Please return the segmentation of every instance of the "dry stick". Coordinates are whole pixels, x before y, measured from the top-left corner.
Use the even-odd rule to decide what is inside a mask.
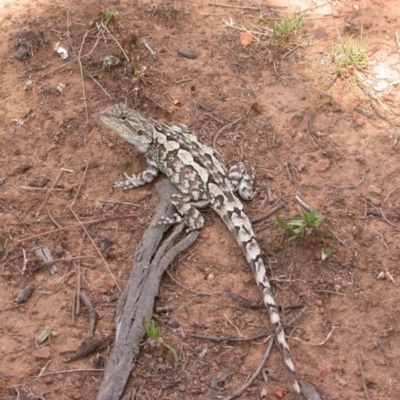
[[[106,269],[114,281],[119,291],[121,291],[121,289],[117,281],[108,264],[104,258],[101,252],[96,245],[94,241],[85,227],[81,223],[81,227],[84,231],[89,239],[92,243],[95,249],[102,260],[104,265],[105,265]],[[79,194],[85,178],[91,160],[89,159],[86,165],[86,167],[79,186],[75,196],[70,206],[70,210],[71,212],[79,223],[80,223],[79,217],[76,214],[73,209],[73,207]]]
[[[90,221],[86,221],[71,225],[70,225],[60,228],[47,231],[37,234],[32,235],[18,240],[19,242],[23,242],[23,241],[32,239],[37,238],[41,236],[46,235],[64,230],[80,227],[83,225],[89,225],[104,222],[118,219],[129,218],[137,216],[137,214],[128,214],[124,215],[121,215],[94,220]]]
[[[255,11],[259,11],[259,8],[257,7],[255,7],[239,6],[229,5],[213,3],[208,3],[208,6],[212,6],[226,8],[230,8],[241,9]]]
[[[197,295],[212,296],[222,295],[222,292],[209,293],[210,292],[203,292],[192,289],[184,285],[174,278],[171,273],[167,270],[165,272],[170,279],[179,286],[188,291]]]
[[[293,339],[301,342],[301,343],[313,346],[323,346],[329,339],[333,333],[333,332],[336,328],[336,326],[333,326],[331,330],[328,334],[326,338],[321,342],[316,343],[314,342],[308,342],[301,339],[297,337],[290,337]]]
[[[274,342],[275,341],[271,338],[269,342],[268,346],[263,358],[260,363],[258,367],[254,373],[252,375],[243,385],[243,386],[238,389],[226,397],[223,398],[223,400],[230,400],[241,395],[253,382],[259,374],[268,358],[271,352],[272,347]]]
[[[215,135],[213,141],[213,148],[216,149],[216,142],[219,136],[224,130],[228,129],[239,122],[241,120],[247,116],[251,111],[253,107],[253,105],[251,105],[247,111],[246,112],[246,113],[241,116],[234,121],[223,126]]]
[[[233,342],[237,342],[252,341],[272,336],[271,335],[270,333],[264,333],[251,337],[234,338],[232,337],[216,337],[199,335],[195,334],[191,334],[191,337],[197,339],[202,340],[206,340],[214,342],[221,342],[226,341]]]
[[[49,197],[52,192],[52,191],[60,178],[62,173],[65,171],[66,172],[74,172],[73,170],[69,170],[67,169],[61,168],[59,172],[50,189],[49,189],[43,202],[39,208],[37,212],[39,214],[44,206],[47,202]]]
[[[128,62],[130,62],[130,60],[123,48],[118,41],[111,33],[103,22],[99,25],[104,28],[110,36],[116,43],[117,45],[120,49],[124,55]],[[98,25],[97,23],[96,25]]]
[[[325,184],[325,186],[331,187],[339,189],[353,189],[358,187],[364,180],[364,176],[362,176],[360,181],[355,184],[351,185],[343,186],[338,186],[330,184]]]
[[[96,313],[89,299],[84,293],[80,293],[80,298],[87,309],[88,310],[89,324],[88,328],[87,337],[93,337],[95,331],[96,319]]]
[[[389,192],[385,198],[382,202],[382,204],[386,202],[392,193],[393,193],[399,189],[399,187],[396,188]]]
[[[400,40],[399,35],[397,29],[395,32],[395,38],[397,46],[397,49],[400,54]]]
[[[306,203],[298,196],[296,194],[295,199],[295,200],[301,205],[308,211],[313,211],[313,207],[310,206]]]
[[[360,370],[361,374],[363,388],[365,395],[366,399],[369,400],[371,400],[370,399],[366,385],[365,380],[364,371],[362,365],[362,364],[359,353],[358,355],[357,353],[357,357]]]
[[[282,201],[277,204],[269,211],[265,214],[261,216],[257,217],[251,219],[251,223],[254,224],[262,221],[268,218],[272,215],[278,210],[286,206],[285,202]]]
[[[97,258],[97,256],[78,256],[80,257],[67,258],[57,259],[49,261],[45,261],[41,262],[41,265],[46,266],[46,265],[50,265],[59,262],[71,262],[77,260],[86,259],[90,259]]]
[[[81,284],[81,260],[79,259],[78,261],[77,270],[76,291],[75,296],[76,302],[75,313],[78,315],[80,312],[80,304]],[[79,245],[78,257],[80,257],[82,252],[83,243],[84,241],[85,235],[84,233],[81,237]]]
[[[80,57],[81,53],[82,53],[83,45],[88,34],[89,34],[90,30],[86,32],[81,42],[81,44],[78,55],[77,55],[70,36],[69,29],[70,24],[69,23],[69,9],[71,2],[71,0],[70,0],[68,5],[67,24],[67,28],[68,38],[72,49],[74,53],[75,57],[77,57],[79,67],[81,75],[81,82],[83,99],[85,104],[85,108],[86,124],[88,124],[89,120],[88,109],[86,97],[86,92],[84,83],[83,68],[82,63],[79,57]]]
[[[73,369],[71,370],[67,370],[59,371],[43,374],[39,376],[32,377],[33,380],[38,379],[47,376],[55,375],[60,374],[65,374],[78,372],[76,373],[87,372],[103,373],[104,369]]]
[[[394,227],[399,228],[400,228],[400,226],[395,224],[387,219],[383,212],[382,208],[379,208],[379,210],[384,220],[389,224]]]
[[[151,321],[155,297],[159,291],[159,286],[162,274],[180,252],[188,248],[197,238],[199,232],[192,232],[169,250],[171,242],[170,238],[179,235],[183,228],[182,224],[176,227],[164,242],[160,245],[169,226],[156,224],[162,216],[171,216],[175,211],[171,203],[171,195],[178,192],[168,180],[163,180],[156,187],[161,199],[151,223],[145,232],[142,239],[136,249],[130,278],[118,302],[116,322],[117,326],[116,342],[109,356],[107,367],[96,400],[115,400],[120,399],[121,395],[135,365],[137,357],[140,351],[140,344],[144,337],[143,318],[147,321]]]

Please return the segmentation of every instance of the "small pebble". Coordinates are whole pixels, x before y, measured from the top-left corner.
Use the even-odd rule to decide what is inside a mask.
[[[386,278],[386,272],[384,271],[382,271],[378,274],[377,279],[381,280],[385,280]]]
[[[340,16],[340,14],[338,10],[336,9],[335,8],[332,12],[332,17],[337,18],[341,17]]]

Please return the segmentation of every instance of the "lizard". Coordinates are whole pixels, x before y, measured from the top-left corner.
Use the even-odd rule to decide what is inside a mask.
[[[255,174],[248,174],[244,165],[240,162],[228,169],[219,154],[212,148],[203,143],[182,124],[170,127],[147,117],[123,104],[117,104],[100,112],[99,117],[102,123],[136,148],[147,157],[147,169],[139,174],[131,176],[125,173],[125,181],[116,182],[114,187],[130,189],[149,183],[157,176],[159,171],[166,175],[178,189],[180,193],[173,195],[172,202],[177,211],[172,218],[164,218],[158,223],[185,223],[188,232],[203,228],[204,218],[198,209],[208,206],[212,208],[225,224],[241,249],[253,273],[274,330],[275,339],[288,369],[294,392],[293,399],[298,400],[302,398],[300,385],[273,294],[264,263],[261,256],[261,251],[249,219],[245,213],[243,204],[239,197],[245,200],[252,200],[256,194],[252,187]]]

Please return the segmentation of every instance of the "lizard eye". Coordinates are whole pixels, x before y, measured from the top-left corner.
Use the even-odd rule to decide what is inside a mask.
[[[123,115],[119,118],[124,121],[127,119],[125,115]]]

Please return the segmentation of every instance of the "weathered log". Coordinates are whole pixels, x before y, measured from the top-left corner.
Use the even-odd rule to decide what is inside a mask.
[[[139,346],[143,339],[145,334],[142,321],[150,322],[152,314],[155,296],[158,294],[160,281],[163,273],[179,252],[184,251],[196,240],[199,232],[192,232],[169,250],[170,245],[183,229],[183,224],[175,226],[170,235],[165,238],[165,232],[169,229],[169,225],[155,225],[161,216],[171,217],[175,211],[171,203],[171,194],[178,192],[167,179],[157,184],[157,190],[160,196],[160,201],[150,225],[144,234],[135,252],[132,272],[128,283],[124,289],[119,300],[116,317],[117,329],[115,344],[110,354],[99,391],[96,400],[120,400],[131,372],[134,367],[139,351]]]

